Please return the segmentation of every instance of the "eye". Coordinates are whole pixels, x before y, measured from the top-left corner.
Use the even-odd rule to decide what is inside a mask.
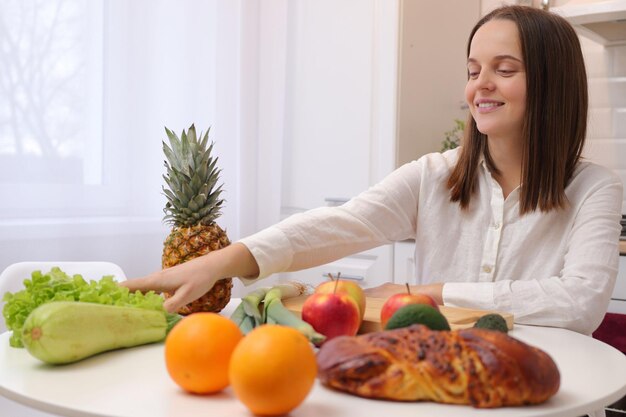
[[[501,75],[505,76],[509,76],[513,75],[516,71],[515,70],[507,69],[497,69],[496,72]]]
[[[471,65],[467,67],[468,73],[468,77],[471,79],[475,79],[479,76],[480,72],[480,67],[479,67],[475,65]]]

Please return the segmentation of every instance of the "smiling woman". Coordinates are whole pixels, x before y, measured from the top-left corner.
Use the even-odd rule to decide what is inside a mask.
[[[294,215],[230,246],[184,264],[125,284],[134,289],[164,288],[179,293],[178,303],[185,303],[211,288],[217,280],[238,275],[245,284],[278,272],[295,271],[322,265],[340,258],[392,242],[415,239],[415,279],[418,284],[411,292],[425,292],[444,305],[512,313],[517,323],[561,327],[589,335],[600,323],[605,314],[617,273],[619,225],[623,187],[618,177],[608,169],[580,159],[586,133],[587,97],[585,68],[580,44],[573,28],[561,17],[532,7],[504,6],[481,18],[470,33],[466,58],[468,73],[466,93],[470,112],[462,147],[443,153],[431,153],[401,167],[387,177],[341,206],[318,208]],[[392,284],[366,290],[369,295],[383,297],[405,290]]]

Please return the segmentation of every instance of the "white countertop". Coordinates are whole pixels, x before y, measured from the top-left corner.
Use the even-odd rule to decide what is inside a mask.
[[[73,364],[62,366],[46,365],[31,357],[26,350],[11,348],[8,344],[9,333],[0,334],[0,395],[41,410],[66,416],[93,417],[143,417],[252,416],[235,397],[230,387],[216,395],[197,396],[185,393],[170,379],[165,368],[163,344],[155,344],[105,353]],[[403,403],[365,399],[329,390],[317,383],[305,401],[291,413],[291,417],[380,416],[408,417],[423,416],[461,416],[465,417],[482,416],[538,416],[569,417],[583,415],[615,402],[626,394],[626,356],[612,347],[586,336],[560,329],[516,325],[510,335],[543,349],[553,357],[561,373],[561,387],[558,393],[547,402],[537,406],[516,407],[482,410],[466,406],[457,406],[432,403]],[[238,300],[232,300],[224,314],[231,312]]]

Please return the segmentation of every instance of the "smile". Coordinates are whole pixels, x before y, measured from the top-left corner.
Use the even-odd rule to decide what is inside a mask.
[[[503,105],[505,103],[495,102],[479,102],[481,103],[477,103],[477,107],[483,109],[499,107]]]

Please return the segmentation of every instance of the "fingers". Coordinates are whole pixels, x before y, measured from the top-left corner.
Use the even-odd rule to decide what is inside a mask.
[[[178,288],[172,281],[164,280],[157,274],[154,274],[143,277],[130,279],[119,283],[120,286],[127,287],[132,292],[138,291],[143,292],[154,291],[158,293],[164,292],[175,293],[170,297],[165,300],[163,305],[164,309],[172,314],[188,303],[195,300],[189,294],[190,290],[184,285]]]
[[[132,292],[139,290],[142,288],[141,283],[142,278],[137,278],[139,279],[135,279],[123,281],[118,283],[119,286],[126,287]]]
[[[139,290],[143,292],[153,289],[151,284],[151,280],[150,276],[146,276],[148,277],[136,278],[130,279],[119,283],[120,286],[126,287],[132,292]]]
[[[163,308],[169,313],[176,313],[179,309],[185,305],[186,305],[186,303],[182,303],[177,300],[181,298],[179,297],[178,297],[175,295],[165,300],[163,304]]]
[[[175,289],[172,296],[166,299],[163,305],[168,312],[175,312],[184,306],[198,299],[213,288],[213,282],[210,286],[197,285],[197,282],[190,282]]]
[[[364,292],[366,296],[374,298],[386,298],[392,295],[397,293],[406,292],[406,290],[403,286],[396,284],[386,283],[375,287],[364,289]]]
[[[126,287],[132,292],[138,291],[143,292],[154,291],[159,293],[164,292],[173,292],[172,297],[165,299],[163,306],[167,312],[174,313],[189,302],[194,301],[188,296],[189,290],[184,286],[177,288],[169,282],[164,282],[157,276],[153,275],[131,279],[119,283],[120,286]]]
[[[132,292],[139,291],[143,293],[150,291],[154,291],[158,293],[165,292],[170,292],[176,288],[172,284],[157,277],[151,275],[145,277],[129,279],[129,280],[121,282],[118,285],[126,287]]]
[[[153,291],[160,293],[164,291],[172,295],[166,299],[163,305],[168,312],[173,312],[177,311],[182,307],[200,297],[213,287],[214,280],[203,271],[198,262],[191,261],[174,267],[155,272],[149,275],[143,277],[135,278],[119,283],[120,286],[127,287],[131,292],[140,291],[142,292]]]
[[[188,288],[184,286],[178,289],[172,296],[166,299],[163,305],[166,311],[173,313],[177,312],[181,308],[187,304],[195,300],[197,297],[190,296]]]

